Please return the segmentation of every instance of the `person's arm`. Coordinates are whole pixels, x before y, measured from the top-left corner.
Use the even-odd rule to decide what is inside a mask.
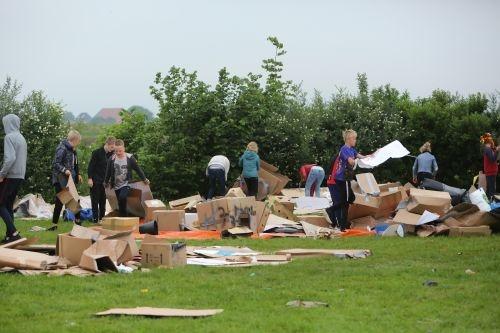
[[[359,153],[357,153],[356,158],[362,159],[368,157]]]
[[[109,158],[108,162],[107,160],[107,165],[104,180],[104,184],[107,186],[109,184],[112,172],[113,164],[114,163],[112,159],[113,158]]]
[[[416,179],[417,178],[418,164],[418,159],[416,158],[412,168],[413,179]]]
[[[94,150],[91,155],[91,158],[88,165],[87,176],[88,174],[88,179],[90,180],[94,178],[95,171],[96,157],[96,150]]]
[[[496,158],[497,158],[496,154],[494,153],[492,148],[487,148],[486,150],[485,148],[485,153],[487,157],[488,158],[489,158],[491,162],[496,162]]]
[[[131,164],[131,168],[138,174],[142,181],[147,182],[148,180],[145,175],[143,171],[138,164],[135,158],[134,157],[130,157]]]
[[[438,167],[436,159],[434,157],[433,162],[433,170],[432,174],[435,176],[436,176],[438,169]]]
[[[4,162],[0,171],[0,177],[1,179],[5,178],[12,167],[16,160],[16,155],[15,148],[12,142],[8,136],[4,140]]]
[[[260,158],[261,157],[257,156],[256,163],[256,167],[257,171],[260,171]]]
[[[66,168],[63,163],[64,158],[66,154],[66,150],[63,148],[58,148],[56,151],[55,158],[53,164],[54,169],[59,172],[63,174],[70,175],[70,170],[66,169]]]

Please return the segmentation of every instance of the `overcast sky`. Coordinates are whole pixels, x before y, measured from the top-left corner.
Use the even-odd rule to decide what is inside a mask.
[[[86,112],[93,115],[103,107],[128,107],[135,104],[157,111],[157,107],[148,90],[157,71],[165,72],[173,65],[199,71],[200,78],[210,83],[216,81],[218,69],[225,67],[234,74],[243,75],[249,72],[259,72],[261,60],[272,55],[273,49],[266,40],[267,36],[277,36],[288,52],[284,59],[285,77],[299,83],[310,93],[317,88],[326,97],[338,86],[354,90],[356,73],[366,72],[371,86],[389,83],[401,90],[408,90],[413,97],[428,95],[435,87],[465,94],[476,92],[490,93],[500,89],[500,1],[496,0],[333,1],[251,0],[246,1],[226,0],[141,1],[107,0],[62,1],[50,0],[0,0],[0,80],[10,76],[22,83],[25,91],[41,89],[52,99],[63,102],[68,110],[76,114]]]

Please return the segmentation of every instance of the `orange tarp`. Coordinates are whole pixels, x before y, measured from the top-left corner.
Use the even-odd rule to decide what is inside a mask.
[[[155,237],[165,239],[173,239],[196,240],[217,239],[221,239],[220,231],[200,230],[193,231],[160,231],[158,235],[155,235]],[[134,237],[137,239],[143,239],[146,234],[134,233]]]

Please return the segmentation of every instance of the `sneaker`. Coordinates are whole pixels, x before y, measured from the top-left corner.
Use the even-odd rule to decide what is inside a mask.
[[[52,226],[47,228],[47,231],[56,231],[58,227],[58,224],[52,224]]]
[[[1,244],[7,244],[18,240],[22,238],[20,234],[18,232],[17,234],[9,236],[6,236],[1,242]]]

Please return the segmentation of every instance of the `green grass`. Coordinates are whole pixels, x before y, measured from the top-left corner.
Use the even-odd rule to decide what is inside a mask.
[[[333,258],[302,259],[283,266],[266,266],[243,268],[220,268],[188,267],[170,270],[155,269],[148,273],[135,272],[130,275],[113,274],[97,277],[55,277],[39,276],[27,277],[11,274],[0,274],[0,332],[7,332],[293,332],[494,332],[500,330],[500,237],[464,238],[423,238],[409,237],[404,239],[394,238],[358,238],[326,241],[305,239],[235,240],[192,242],[187,244],[220,244],[245,245],[257,250],[268,251],[294,247],[317,248],[367,248],[373,250],[373,257],[357,260],[344,260]],[[223,314],[201,319],[156,319],[125,317],[110,317],[96,318],[93,313],[115,307],[132,307],[136,306],[191,308],[223,308]],[[17,221],[23,236],[40,236],[40,242],[53,242],[57,235],[52,232],[30,233],[26,231],[33,224],[48,226],[48,221]],[[308,309],[286,308],[285,303],[295,299],[324,301],[331,307]],[[438,281],[438,286],[429,288],[421,284],[427,280]],[[474,275],[464,274],[467,269],[475,271]],[[65,222],[63,230],[68,230],[71,226]]]

